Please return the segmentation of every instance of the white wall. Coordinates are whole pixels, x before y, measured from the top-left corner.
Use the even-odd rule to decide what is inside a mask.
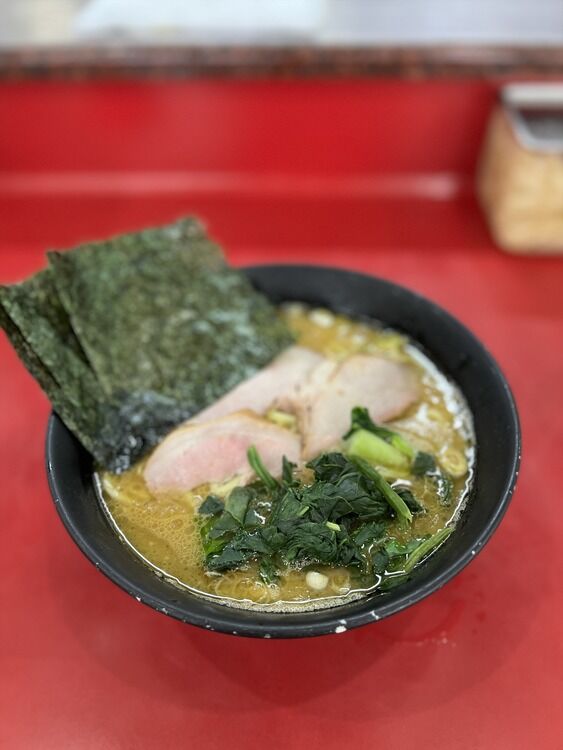
[[[546,44],[563,44],[563,0],[0,0],[0,45],[75,43],[94,37],[103,41],[113,39],[161,43],[168,41],[213,43],[261,41],[297,43],[306,40],[321,44],[371,44],[456,42]]]

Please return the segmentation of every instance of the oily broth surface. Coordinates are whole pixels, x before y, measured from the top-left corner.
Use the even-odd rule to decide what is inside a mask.
[[[191,492],[170,492],[153,496],[146,486],[142,476],[144,460],[120,476],[102,473],[99,478],[103,504],[110,520],[124,541],[162,576],[205,596],[217,598],[235,606],[266,606],[269,610],[308,609],[329,606],[363,595],[367,589],[353,589],[347,569],[314,566],[315,570],[325,574],[329,581],[324,591],[313,591],[307,585],[304,571],[290,570],[283,574],[278,585],[265,585],[258,577],[257,566],[251,564],[247,569],[218,574],[205,572],[196,509],[209,492],[209,486],[205,485]],[[298,343],[332,358],[341,359],[355,352],[373,353],[411,364],[420,374],[423,395],[421,401],[390,425],[403,434],[418,448],[436,453],[444,469],[455,473],[453,501],[449,507],[441,504],[429,479],[403,480],[423,502],[427,510],[424,515],[415,516],[408,530],[390,527],[390,531],[401,541],[433,533],[445,526],[461,509],[469,488],[473,456],[470,416],[460,395],[425,356],[404,337],[390,330],[376,328],[324,310],[311,310],[303,305],[293,304],[282,307],[280,313],[297,336]]]

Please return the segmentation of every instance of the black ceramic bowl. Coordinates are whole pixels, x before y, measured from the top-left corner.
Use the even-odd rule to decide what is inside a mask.
[[[363,625],[400,611],[439,589],[473,559],[490,537],[506,510],[515,486],[520,456],[520,436],[517,412],[508,384],[495,361],[473,334],[440,307],[418,295],[388,281],[342,270],[314,266],[278,265],[253,267],[244,269],[254,284],[274,302],[297,300],[356,316],[370,317],[408,334],[424,348],[438,365],[462,389],[474,417],[477,446],[476,474],[472,493],[457,530],[430,559],[416,570],[410,581],[386,593],[378,593],[338,607],[305,613],[285,614],[236,609],[209,601],[177,588],[158,577],[122,543],[111,528],[96,498],[92,477],[92,462],[89,455],[55,415],[50,418],[46,446],[49,483],[59,514],[69,533],[83,552],[99,569],[124,590],[155,609],[193,625],[233,634],[260,637],[300,637],[326,634]]]

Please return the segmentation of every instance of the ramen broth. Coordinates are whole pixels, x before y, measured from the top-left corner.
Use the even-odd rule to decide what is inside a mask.
[[[271,610],[311,609],[335,605],[359,597],[402,574],[399,569],[370,581],[360,580],[348,568],[314,565],[299,569],[288,567],[281,570],[277,583],[265,583],[259,576],[257,563],[250,562],[242,569],[220,572],[206,571],[200,534],[201,517],[196,510],[210,492],[225,496],[229,489],[229,483],[219,486],[203,485],[191,491],[150,494],[143,477],[145,459],[123,474],[100,473],[97,480],[104,509],[121,538],[158,574],[202,596],[216,598],[227,604],[242,607],[264,607]],[[425,513],[414,516],[411,524],[406,526],[398,520],[392,522],[388,531],[400,542],[435,533],[454,521],[462,509],[470,488],[474,455],[471,418],[461,394],[438,370],[428,357],[406,337],[392,330],[381,328],[321,309],[312,309],[300,304],[293,303],[281,307],[280,314],[296,336],[297,343],[332,359],[341,360],[354,353],[374,354],[412,365],[420,376],[423,397],[399,418],[386,425],[405,437],[416,449],[434,454],[443,470],[449,473],[453,482],[451,501],[446,505],[440,499],[434,482],[428,476],[416,477],[389,470],[383,475],[392,483],[398,482],[409,488],[425,507]],[[310,571],[326,576],[321,590],[311,585]],[[307,469],[302,478],[307,480]]]

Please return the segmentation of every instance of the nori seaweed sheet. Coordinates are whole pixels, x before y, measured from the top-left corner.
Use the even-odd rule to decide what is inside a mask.
[[[226,264],[219,248],[206,239],[192,239],[190,229],[182,221],[158,231],[153,230],[122,236],[110,241],[82,246],[70,253],[49,253],[49,261],[54,269],[58,293],[95,373],[105,391],[111,395],[140,394],[153,391],[180,404],[191,414],[209,404],[271,360],[289,341],[288,331],[268,301],[254,290],[246,278]]]
[[[84,389],[82,405],[78,407],[69,400],[60,384],[56,381],[51,372],[28,342],[20,329],[7,312],[13,309],[6,291],[12,288],[0,287],[0,325],[5,331],[16,352],[30,373],[36,380],[48,396],[54,409],[87,449],[99,460],[105,453],[103,446],[99,444],[98,436],[103,426],[100,409],[100,404],[94,400],[88,391]],[[19,285],[18,295],[21,299],[24,292],[24,285]],[[55,346],[60,347],[60,340]],[[24,330],[28,329],[24,323]]]
[[[0,288],[0,321],[25,364],[50,397],[55,409],[101,465],[115,471],[125,470],[177,424],[196,413],[262,367],[291,342],[290,333],[266,298],[253,289],[246,277],[226,264],[219,248],[207,239],[198,221],[185,218],[168,226],[116,237],[105,242],[89,243],[70,251],[48,253],[49,267],[22,284]]]
[[[65,396],[79,407],[83,402],[83,395],[85,391],[102,400],[104,395],[99,383],[72,328],[67,314],[59,298],[52,269],[46,268],[22,283],[9,286],[0,287],[0,304],[55,381],[65,386]]]

